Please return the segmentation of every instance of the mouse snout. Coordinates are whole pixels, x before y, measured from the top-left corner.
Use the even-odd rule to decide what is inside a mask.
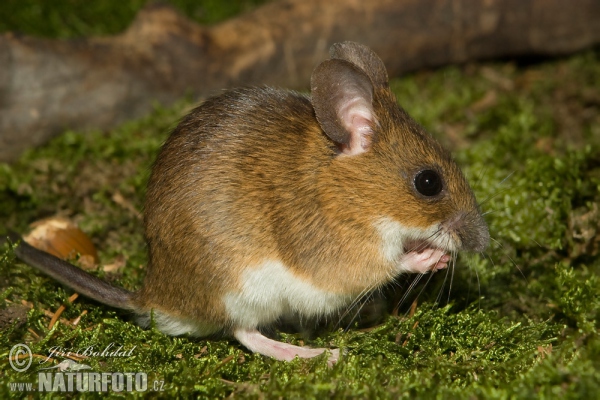
[[[443,224],[443,228],[448,232],[452,232],[460,238],[461,244],[461,250],[473,252],[482,252],[488,247],[490,238],[488,227],[480,213],[476,211],[467,212],[461,211],[448,220]]]

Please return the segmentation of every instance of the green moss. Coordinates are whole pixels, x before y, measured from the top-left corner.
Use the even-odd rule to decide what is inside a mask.
[[[119,33],[126,29],[136,14],[149,0],[109,1],[56,0],[50,2],[35,0],[5,0],[0,9],[3,14],[0,18],[0,32],[13,31],[30,35],[57,38],[67,38],[110,35]],[[216,0],[167,0],[162,2],[170,4],[197,22],[204,24],[213,24],[224,20],[242,12],[251,9],[269,0],[233,0],[225,2]]]
[[[233,340],[174,338],[135,326],[130,315],[79,297],[60,317],[69,322],[81,317],[78,325],[59,323],[49,330],[47,312],[54,312],[73,293],[15,260],[9,245],[0,250],[0,312],[23,302],[29,304],[26,324],[12,323],[2,329],[0,343],[0,398],[22,397],[9,389],[8,382],[34,381],[43,365],[32,366],[31,373],[15,373],[6,360],[13,344],[28,343],[34,354],[45,355],[56,345],[65,349],[106,348],[111,342],[133,350],[131,357],[90,357],[82,362],[101,372],[148,372],[150,381],[165,382],[163,396],[298,398],[594,398],[600,389],[600,279],[600,162],[600,69],[597,51],[523,67],[512,63],[470,65],[420,73],[391,81],[400,103],[450,148],[470,179],[490,225],[493,244],[483,255],[461,255],[453,269],[436,274],[425,285],[422,281],[400,307],[400,318],[385,314],[371,328],[325,329],[310,339],[298,334],[280,334],[281,341],[342,348],[347,352],[338,364],[328,369],[325,357],[283,363],[250,353]],[[149,168],[162,141],[191,104],[184,100],[170,109],[158,108],[149,116],[106,133],[81,134],[69,131],[42,148],[31,150],[13,165],[0,164],[0,231],[8,227],[24,233],[29,222],[58,213],[74,218],[92,238],[105,265],[125,255],[126,267],[115,273],[94,272],[131,290],[140,286],[146,259],[140,215]],[[414,277],[401,277],[396,285],[398,293],[385,292],[393,308]],[[414,315],[408,316],[407,306],[421,292]],[[66,35],[89,34],[88,29]]]

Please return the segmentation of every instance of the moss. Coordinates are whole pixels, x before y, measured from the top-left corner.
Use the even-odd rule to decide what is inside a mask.
[[[119,33],[126,29],[140,9],[150,1],[142,0],[89,2],[80,0],[57,0],[50,2],[35,0],[5,0],[0,8],[5,17],[0,17],[0,32],[13,31],[30,35],[57,38],[67,38],[110,35]],[[214,0],[166,0],[162,3],[170,4],[190,18],[202,24],[213,24],[224,20],[242,12],[247,11],[267,1],[268,0],[234,0],[225,2]]]
[[[451,149],[469,177],[490,225],[493,243],[484,255],[461,255],[454,267],[413,288],[412,297],[401,303],[399,316],[385,315],[365,329],[331,327],[310,338],[294,333],[280,333],[281,340],[318,346],[342,347],[347,353],[335,367],[327,368],[325,357],[283,363],[250,353],[233,340],[174,338],[137,327],[130,316],[81,297],[69,305],[68,300],[72,292],[15,260],[9,245],[0,249],[0,312],[25,302],[28,310],[25,324],[14,321],[2,329],[0,340],[0,398],[22,397],[9,389],[8,382],[34,381],[43,365],[34,364],[30,373],[15,373],[7,361],[11,346],[26,342],[35,354],[46,355],[53,346],[67,349],[106,348],[111,342],[133,350],[131,357],[90,357],[82,362],[101,372],[147,371],[151,383],[164,381],[162,396],[295,398],[568,398],[593,398],[600,389],[600,338],[598,334],[600,311],[600,212],[600,69],[597,52],[587,52],[565,59],[524,66],[509,62],[450,67],[393,80],[392,86],[401,104]],[[31,150],[13,165],[0,164],[0,227],[26,231],[28,222],[58,213],[72,217],[93,239],[105,264],[125,255],[127,266],[115,274],[95,273],[132,290],[140,285],[146,260],[140,214],[149,167],[162,141],[192,103],[184,100],[170,109],[158,108],[149,116],[109,131],[85,135],[69,131],[42,148]],[[401,277],[386,295],[393,309],[414,277]],[[61,317],[65,322],[81,318],[78,325],[60,322],[50,329],[48,314],[63,304],[68,305]],[[420,292],[413,316],[407,307]]]

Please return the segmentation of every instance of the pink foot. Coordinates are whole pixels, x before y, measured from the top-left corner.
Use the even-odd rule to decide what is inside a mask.
[[[428,248],[420,252],[411,251],[403,255],[400,262],[403,270],[414,273],[425,273],[446,268],[449,261],[452,258],[442,250],[437,249]]]
[[[322,348],[313,348],[301,347],[273,340],[266,337],[256,330],[239,329],[234,332],[234,336],[240,343],[253,352],[262,354],[283,361],[291,361],[297,356],[300,358],[311,358],[322,354],[326,351],[332,352],[327,362],[330,366],[337,362],[339,358],[339,349],[335,349],[331,350]]]

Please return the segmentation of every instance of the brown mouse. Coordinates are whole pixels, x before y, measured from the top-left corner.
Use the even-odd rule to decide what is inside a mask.
[[[250,350],[282,360],[320,355],[325,349],[304,348],[272,340],[258,331],[289,315],[305,318],[330,315],[403,273],[425,273],[446,267],[453,254],[459,251],[483,252],[489,243],[489,233],[469,184],[449,154],[399,106],[389,87],[387,73],[382,61],[371,49],[357,43],[345,42],[332,45],[330,58],[316,67],[311,78],[311,96],[266,87],[234,89],[207,100],[183,119],[161,149],[149,179],[144,215],[149,257],[147,272],[142,288],[134,293],[115,287],[25,243],[15,248],[18,257],[86,296],[114,307],[135,311],[142,326],[149,325],[152,311],[158,329],[169,335],[205,336],[216,333],[230,334]],[[329,361],[334,362],[340,354],[334,349]]]

